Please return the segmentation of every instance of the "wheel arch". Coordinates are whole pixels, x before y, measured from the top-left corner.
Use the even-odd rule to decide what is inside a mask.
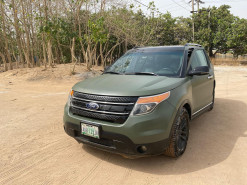
[[[187,111],[189,115],[190,121],[191,119],[192,114],[191,111],[191,107],[189,103],[185,103],[183,106]]]
[[[182,102],[180,105],[178,110],[182,110],[180,109],[184,107],[188,112],[190,120],[192,119],[192,106],[189,100],[187,99],[183,101]]]

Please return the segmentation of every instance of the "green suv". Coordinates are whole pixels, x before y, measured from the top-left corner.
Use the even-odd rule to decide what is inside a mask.
[[[178,157],[184,153],[187,143],[189,135],[189,123],[191,119],[208,110],[212,110],[214,105],[215,83],[214,72],[213,67],[203,47],[197,44],[187,44],[183,46],[171,46],[151,47],[135,48],[127,52],[113,64],[104,71],[102,75],[79,82],[73,86],[64,110],[64,128],[67,134],[75,139],[79,142],[104,150],[113,152],[130,157],[135,157],[159,154],[165,154],[172,157]]]

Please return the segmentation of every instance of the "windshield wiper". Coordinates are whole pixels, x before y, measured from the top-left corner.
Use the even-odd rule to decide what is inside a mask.
[[[106,72],[104,72],[104,74],[108,73],[109,74],[119,74],[121,73],[110,71]]]
[[[135,72],[133,73],[126,73],[126,75],[146,75],[159,76],[157,74],[150,72]]]

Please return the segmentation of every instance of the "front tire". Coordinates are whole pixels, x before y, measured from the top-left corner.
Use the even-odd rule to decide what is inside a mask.
[[[171,135],[170,142],[168,147],[165,151],[165,155],[168,156],[172,157],[177,158],[183,154],[185,152],[189,135],[189,115],[187,110],[183,107],[183,108],[179,110],[178,115],[176,118],[175,122],[173,124],[171,131]]]

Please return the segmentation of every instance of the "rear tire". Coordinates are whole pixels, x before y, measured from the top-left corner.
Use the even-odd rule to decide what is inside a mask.
[[[185,151],[186,148],[189,135],[189,115],[187,110],[183,107],[183,108],[179,110],[178,115],[176,118],[175,122],[173,124],[171,131],[171,135],[169,145],[167,149],[165,151],[165,155],[171,157],[177,158],[182,155]]]

